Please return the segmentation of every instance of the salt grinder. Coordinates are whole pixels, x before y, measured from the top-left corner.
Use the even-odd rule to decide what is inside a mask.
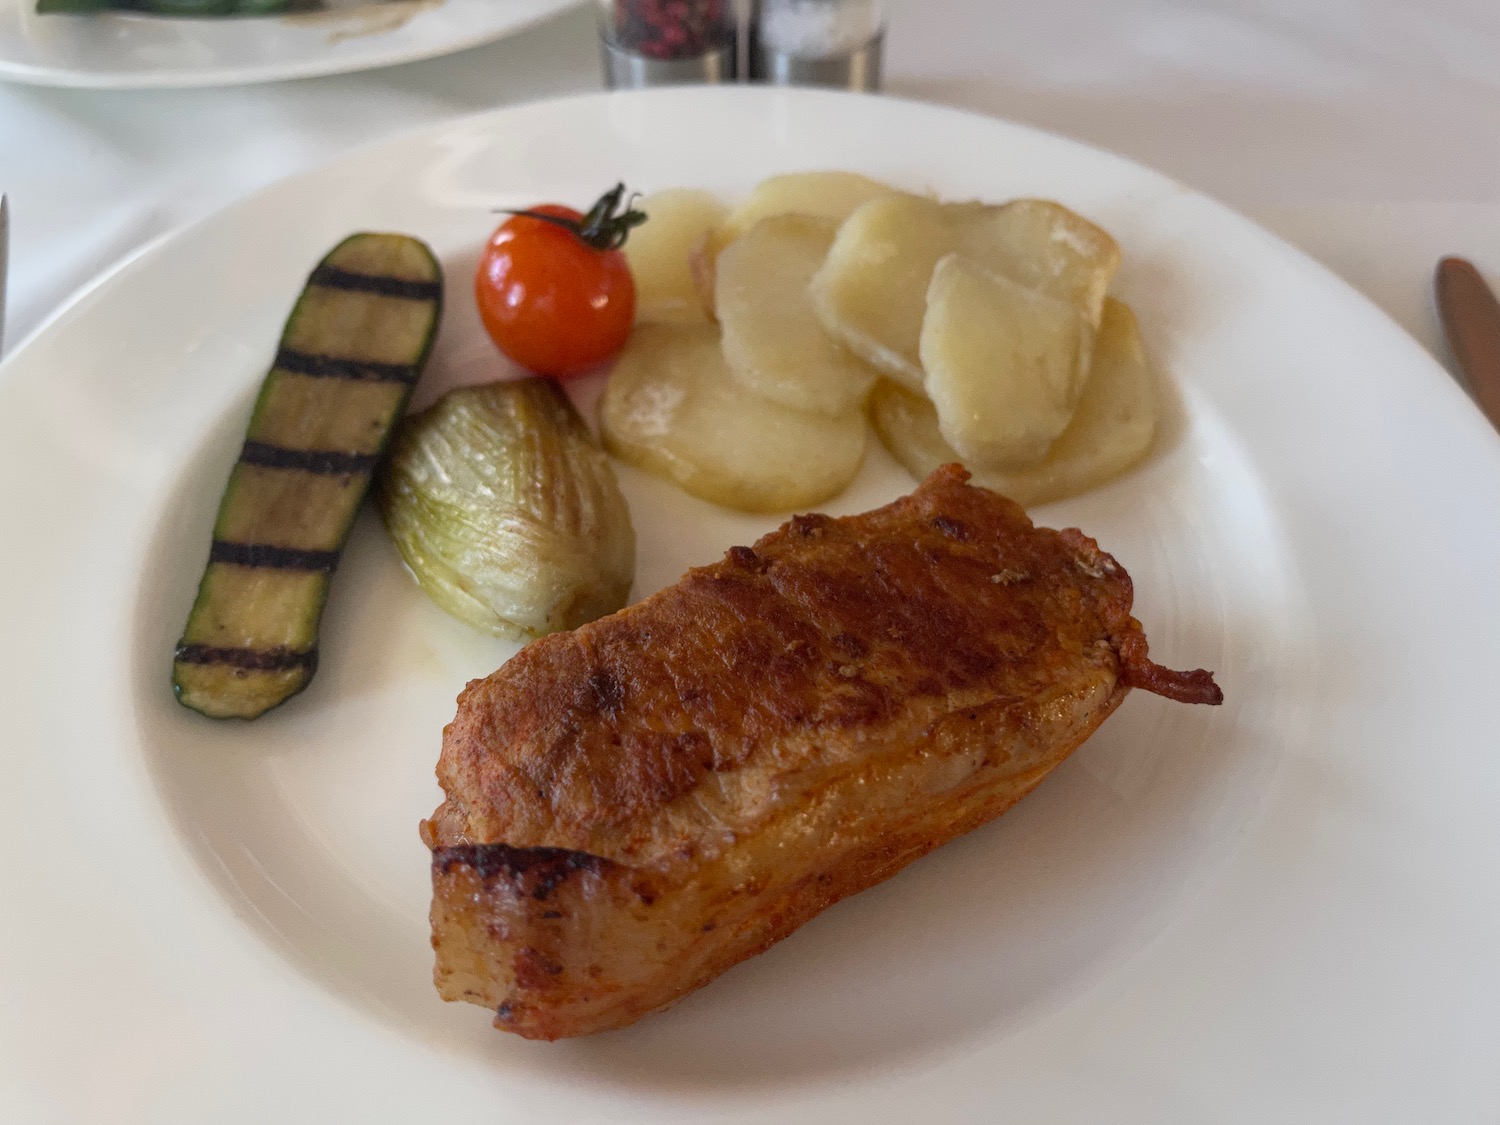
[[[879,89],[887,13],[885,0],[755,0],[750,21],[749,62],[750,80],[781,85],[822,85],[869,92]]]

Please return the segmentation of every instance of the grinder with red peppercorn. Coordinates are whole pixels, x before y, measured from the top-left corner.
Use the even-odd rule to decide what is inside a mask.
[[[610,86],[621,87],[733,80],[736,74],[738,30],[733,0],[599,0],[600,24],[606,78]]]

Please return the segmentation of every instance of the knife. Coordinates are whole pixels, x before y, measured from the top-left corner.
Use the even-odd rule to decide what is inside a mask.
[[[1434,280],[1436,300],[1451,352],[1476,401],[1491,423],[1500,429],[1500,303],[1476,267],[1464,258],[1446,256],[1438,263]]]

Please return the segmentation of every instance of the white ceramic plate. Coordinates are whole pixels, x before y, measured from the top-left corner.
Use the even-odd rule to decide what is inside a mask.
[[[1500,441],[1427,355],[1356,293],[1224,207],[1125,160],[994,120],[916,104],[815,92],[697,89],[571,99],[473,117],[378,146],[269,189],[149,250],[82,295],[9,359],[0,378],[0,684],[0,1104],[14,1121],[116,1121],[1145,1122],[1480,1121],[1500,1115],[1500,763],[1492,717],[1500,609]],[[1222,709],[1180,707],[1139,693],[1032,797],[1007,816],[818,918],[781,945],[636,1028],[579,1042],[529,1043],[492,1031],[483,1009],[441,1004],[429,984],[427,857],[415,829],[439,798],[431,772],[457,690],[512,652],[446,617],[417,592],[373,519],[359,523],[332,594],[319,675],[308,692],[254,724],[214,724],[176,706],[168,687],[168,662],[203,559],[211,514],[283,316],[309,268],[332,242],[356,228],[408,230],[430,240],[450,265],[450,306],[424,395],[505,370],[476,328],[467,279],[496,207],[556,198],[582,204],[620,177],[639,189],[695,184],[737,195],[767,173],[832,165],[955,196],[1056,196],[1108,226],[1125,248],[1120,282],[1176,392],[1172,423],[1147,465],[1103,491],[1036,512],[1043,523],[1084,526],[1128,566],[1158,659],[1216,669],[1228,699]],[[730,514],[622,467],[640,541],[638,596],[779,522]],[[854,512],[893,498],[913,483],[876,447],[857,483],[829,509]]]
[[[438,56],[489,42],[518,31],[579,0],[389,0],[375,5],[354,0],[334,0],[328,12],[247,19],[173,19],[124,14],[83,17],[35,14],[35,0],[0,0],[0,79],[54,86],[104,88],[156,88],[234,85],[348,72]]]

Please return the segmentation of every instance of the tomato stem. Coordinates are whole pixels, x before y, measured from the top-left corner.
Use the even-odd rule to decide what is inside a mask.
[[[622,181],[601,196],[580,220],[573,220],[559,216],[527,210],[500,209],[498,213],[527,217],[551,223],[569,230],[587,244],[601,251],[617,250],[626,243],[631,229],[647,221],[648,216],[633,206],[639,193],[631,193],[627,199],[625,186]]]

